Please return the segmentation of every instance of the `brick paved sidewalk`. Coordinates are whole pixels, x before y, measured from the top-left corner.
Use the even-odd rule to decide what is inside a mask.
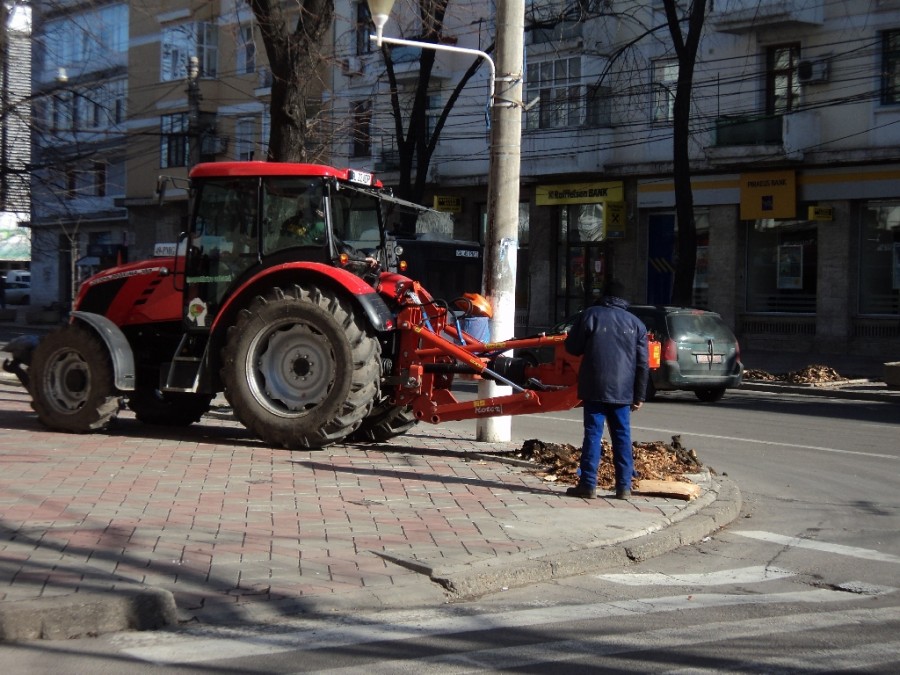
[[[256,611],[273,614],[361,604],[372,606],[446,601],[449,595],[430,578],[446,583],[446,570],[481,570],[499,563],[600,545],[660,529],[686,508],[684,501],[658,499],[584,501],[561,497],[563,486],[548,485],[524,468],[480,457],[486,446],[447,428],[424,425],[386,445],[347,444],[316,451],[293,452],[266,447],[225,414],[211,413],[199,424],[183,429],[146,426],[125,411],[109,433],[79,436],[47,432],[32,413],[26,391],[6,378],[0,381],[0,528],[0,601],[7,602],[94,592],[105,593],[136,584],[165,589],[173,593],[181,619],[240,622]],[[513,449],[514,444],[494,444],[493,449]]]

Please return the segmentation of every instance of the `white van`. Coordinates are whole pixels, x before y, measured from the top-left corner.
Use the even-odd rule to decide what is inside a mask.
[[[29,284],[30,286],[31,278],[31,272],[28,270],[9,270],[6,275],[6,279],[7,283],[19,282]]]

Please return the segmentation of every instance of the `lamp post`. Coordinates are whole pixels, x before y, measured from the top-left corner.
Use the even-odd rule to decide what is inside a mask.
[[[496,63],[483,51],[452,46],[383,37],[383,28],[389,17],[394,0],[366,0],[377,32],[370,38],[380,47],[383,43],[475,55],[485,60],[490,69],[491,137],[489,155],[487,229],[483,278],[483,292],[490,302],[493,310],[490,326],[492,340],[503,339],[513,336],[515,324],[515,290],[518,241],[518,214],[520,171],[524,14],[524,0],[497,0]],[[511,418],[507,416],[477,419],[476,440],[491,442],[509,441],[511,437]],[[479,384],[479,398],[487,398],[508,393],[510,388],[482,379]],[[495,88],[498,81],[503,89],[496,93]]]

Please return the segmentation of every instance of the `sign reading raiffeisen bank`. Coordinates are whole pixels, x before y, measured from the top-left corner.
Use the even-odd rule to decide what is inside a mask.
[[[795,218],[797,209],[797,182],[794,170],[773,172],[740,174],[740,220],[751,220],[789,218]]]
[[[610,201],[619,202],[624,201],[624,193],[623,182],[619,181],[611,182],[583,183],[551,185],[540,185],[536,187],[535,197],[537,206],[571,204],[581,204],[598,203]]]
[[[433,208],[437,211],[455,214],[462,213],[462,198],[457,196],[434,195],[433,200]]]

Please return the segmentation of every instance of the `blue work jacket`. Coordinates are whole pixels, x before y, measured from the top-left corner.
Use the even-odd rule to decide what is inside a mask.
[[[571,354],[583,357],[578,376],[578,395],[581,400],[621,405],[644,401],[649,373],[647,329],[641,320],[627,311],[628,303],[621,298],[606,296],[599,304],[588,308],[581,313],[570,330],[565,342],[565,348]]]

